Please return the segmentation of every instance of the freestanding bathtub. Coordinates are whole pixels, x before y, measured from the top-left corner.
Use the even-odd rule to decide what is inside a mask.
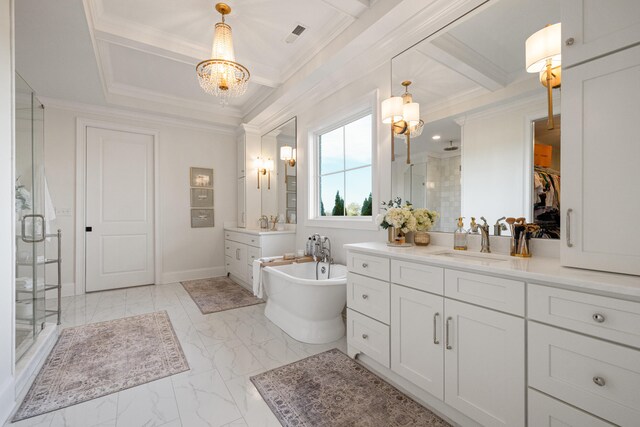
[[[267,267],[263,268],[263,282],[267,300],[265,311],[265,316],[296,340],[314,344],[329,343],[342,337],[345,333],[345,328],[342,316],[342,312],[346,304],[346,276],[347,270],[345,265],[332,264],[330,269],[331,277],[328,277],[328,264],[322,262],[318,266],[319,280],[316,280],[316,262],[311,262],[281,266]]]

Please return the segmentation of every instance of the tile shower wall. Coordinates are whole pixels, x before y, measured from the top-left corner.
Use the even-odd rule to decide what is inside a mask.
[[[455,231],[456,225],[456,219],[461,215],[461,155],[449,157],[441,158],[429,156],[427,162],[427,205],[429,209],[435,209],[440,213],[440,217],[434,229],[438,231],[451,232]]]

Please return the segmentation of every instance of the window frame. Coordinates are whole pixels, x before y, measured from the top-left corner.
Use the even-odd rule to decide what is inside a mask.
[[[348,107],[333,115],[322,119],[317,126],[309,130],[308,137],[309,141],[307,153],[310,153],[308,173],[308,209],[305,221],[306,226],[368,230],[377,230],[378,226],[375,222],[375,218],[378,212],[377,206],[379,206],[378,187],[379,179],[376,172],[378,168],[378,91],[376,90],[355,102]],[[372,216],[320,216],[320,158],[319,154],[320,142],[320,136],[371,114],[371,172]],[[342,169],[343,173],[348,169]]]

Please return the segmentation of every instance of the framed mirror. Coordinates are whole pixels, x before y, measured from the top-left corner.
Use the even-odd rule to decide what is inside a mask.
[[[288,224],[297,224],[297,122],[295,116],[284,123],[262,136],[261,143],[261,159],[264,166],[264,173],[261,179],[261,195],[262,215],[270,216],[279,216]]]
[[[419,105],[419,122],[407,127],[405,122],[395,124],[394,150],[395,158],[392,164],[392,194],[410,202],[415,206],[436,210],[441,215],[432,231],[453,232],[456,227],[456,218],[463,216],[467,230],[472,216],[478,221],[484,216],[491,226],[503,217],[525,217],[528,222],[538,222],[541,228],[536,237],[559,238],[560,168],[560,92],[556,87],[551,90],[553,126],[548,130],[549,100],[546,87],[541,84],[544,72],[528,72],[527,39],[549,24],[560,23],[560,2],[556,0],[512,0],[488,2],[392,59],[392,95],[403,96],[403,103],[412,102]],[[490,227],[494,234],[508,235],[508,231],[499,227]]]

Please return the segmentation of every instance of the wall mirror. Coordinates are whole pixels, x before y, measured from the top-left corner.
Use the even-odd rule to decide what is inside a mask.
[[[296,117],[294,117],[262,136],[261,141],[261,166],[259,170],[261,185],[261,214],[269,217],[276,216],[281,216],[285,223],[293,224],[297,223],[297,168]]]
[[[432,231],[455,231],[456,218],[464,216],[467,229],[471,218],[485,217],[491,226],[503,217],[525,217],[528,222],[538,222],[541,228],[536,237],[559,238],[560,168],[560,90],[552,88],[553,129],[548,129],[549,98],[539,72],[528,72],[526,64],[534,53],[525,49],[527,38],[549,25],[560,22],[560,2],[547,0],[512,0],[488,2],[392,59],[392,95],[399,96],[406,92],[403,102],[411,101],[419,105],[419,122],[404,133],[402,127],[396,124],[394,142],[395,158],[392,163],[392,194],[410,202],[416,207],[424,207],[438,211],[441,216]]]

